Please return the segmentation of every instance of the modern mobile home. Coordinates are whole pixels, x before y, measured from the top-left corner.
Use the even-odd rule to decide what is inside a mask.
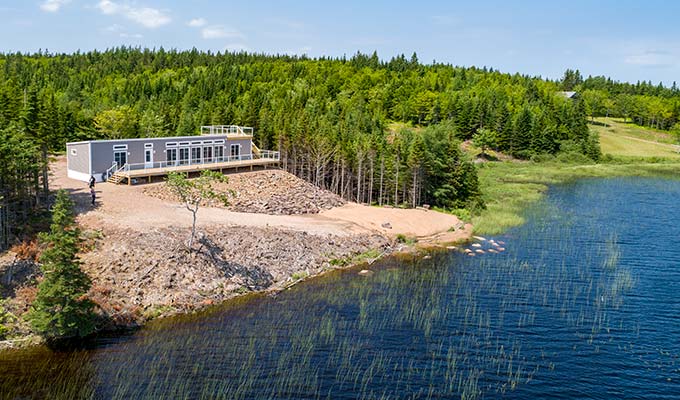
[[[227,126],[201,126],[201,136],[192,136],[106,140],[98,140],[67,143],[67,169],[68,177],[87,182],[92,175],[99,182],[108,180],[117,183],[126,179],[128,184],[137,179],[163,175],[173,171],[193,172],[206,169],[219,170],[247,166],[279,164],[279,152],[259,150],[252,142],[252,128],[231,125]]]

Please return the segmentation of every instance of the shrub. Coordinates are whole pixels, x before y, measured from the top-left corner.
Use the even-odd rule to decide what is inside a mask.
[[[18,259],[22,260],[35,261],[37,260],[40,253],[39,246],[37,240],[31,240],[29,241],[24,241],[18,244],[13,246],[10,250],[16,254]]]
[[[4,301],[0,299],[0,339],[5,339],[7,334],[9,333],[9,329],[8,324],[12,322],[14,319],[12,315],[4,309]]]
[[[470,210],[466,209],[455,209],[451,211],[451,212],[462,221],[469,222],[472,218],[472,214]]]

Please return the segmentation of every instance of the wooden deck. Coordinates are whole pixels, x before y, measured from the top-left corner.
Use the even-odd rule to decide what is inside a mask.
[[[150,182],[152,177],[157,176],[164,176],[171,172],[183,172],[187,173],[194,172],[199,172],[205,170],[220,171],[231,170],[246,167],[252,170],[254,166],[264,166],[279,165],[280,159],[264,158],[257,159],[206,163],[157,168],[137,169],[126,171],[119,171],[114,174],[121,180],[127,179],[127,184],[131,185],[133,179],[141,179],[145,178]]]

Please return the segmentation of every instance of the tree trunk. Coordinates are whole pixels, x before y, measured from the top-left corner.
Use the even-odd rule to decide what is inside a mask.
[[[361,155],[358,162],[357,182],[356,195],[356,199],[357,203],[362,203],[362,191],[361,193],[362,187],[361,183],[362,181],[362,161]]]
[[[340,170],[340,197],[344,199],[345,198],[344,193],[345,187],[344,183],[345,179],[344,158],[341,163]]]
[[[196,227],[197,213],[197,209],[194,210],[190,209],[192,213],[192,227],[191,234],[188,247],[191,252],[193,248],[193,242],[195,237]]]
[[[395,166],[395,185],[394,204],[396,208],[398,206],[398,202],[399,196],[398,198],[399,180],[399,158],[397,155]]]
[[[384,157],[381,156],[381,162],[380,177],[379,196],[379,205],[382,206],[383,204],[383,188],[384,168]]]
[[[368,200],[368,204],[371,205],[372,203],[373,186],[374,176],[374,160],[372,155],[370,158],[370,172],[369,181]]]
[[[412,207],[414,208],[416,207],[416,203],[417,183],[417,174],[418,168],[414,168],[413,175],[413,183],[412,202]]]

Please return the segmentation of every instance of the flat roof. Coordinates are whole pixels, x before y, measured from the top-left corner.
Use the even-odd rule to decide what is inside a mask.
[[[240,138],[247,139],[253,137],[249,135],[239,135],[219,134],[216,135],[202,135],[180,136],[156,137],[141,138],[119,139],[90,140],[86,141],[72,142],[67,142],[66,145],[70,145],[94,143],[114,143],[136,141],[167,140],[195,140],[199,138],[207,140],[219,138]]]

